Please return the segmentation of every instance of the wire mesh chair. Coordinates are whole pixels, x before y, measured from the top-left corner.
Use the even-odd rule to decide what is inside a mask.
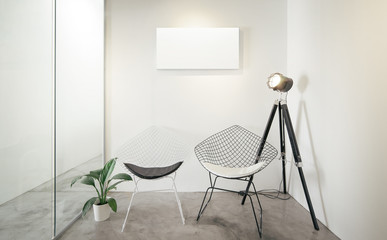
[[[210,185],[207,189],[202,202],[197,218],[197,222],[212,198],[214,189],[237,193],[245,197],[249,197],[258,231],[260,237],[262,237],[262,207],[254,184],[252,181],[254,192],[241,191],[237,191],[215,187],[218,177],[235,180],[244,181],[248,182],[257,173],[263,169],[277,156],[278,152],[273,146],[266,142],[263,147],[261,155],[258,157],[258,151],[261,140],[259,136],[238,125],[234,125],[209,137],[197,145],[194,150],[199,161],[202,165],[209,173]],[[260,220],[258,221],[251,196],[255,195],[259,204],[260,210]],[[205,205],[204,205],[209,189],[211,189],[211,193]],[[212,175],[216,176],[213,182]],[[242,204],[245,204],[243,199]]]
[[[152,190],[155,191],[174,191],[181,217],[182,223],[185,224],[185,220],[183,214],[180,200],[178,196],[175,181],[177,169],[180,167],[188,153],[188,149],[184,143],[172,130],[165,128],[156,126],[152,126],[130,140],[121,147],[117,152],[118,161],[123,168],[131,175],[135,186],[127,211],[126,217],[122,227],[122,231],[123,233],[134,197],[137,193],[150,191],[139,191],[139,182],[143,180],[154,180],[164,178],[168,178],[172,180],[172,185],[170,189]]]

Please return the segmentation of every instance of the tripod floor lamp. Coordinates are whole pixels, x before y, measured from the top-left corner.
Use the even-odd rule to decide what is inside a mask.
[[[293,80],[279,73],[275,73],[269,76],[267,84],[269,88],[280,93],[280,97],[274,103],[258,149],[257,157],[257,161],[259,161],[275,115],[278,108],[280,137],[280,143],[282,163],[283,187],[283,192],[286,193],[286,173],[285,162],[286,158],[285,143],[285,125],[289,137],[296,167],[297,167],[307,202],[312,220],[315,229],[319,231],[319,228],[312,204],[307,186],[302,167],[302,162],[296,139],[287,104],[287,100],[286,100],[288,91],[293,87]],[[253,177],[250,177],[242,203],[243,205],[253,179]]]

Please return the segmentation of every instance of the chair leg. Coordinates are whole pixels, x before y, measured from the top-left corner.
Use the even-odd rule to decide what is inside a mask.
[[[257,200],[259,204],[261,210],[262,212],[262,207],[259,197],[258,196],[258,192],[257,194],[256,188],[254,183],[252,183],[254,190],[254,195],[256,195]]]
[[[129,206],[128,207],[126,217],[124,222],[122,228],[121,232],[123,232],[126,225],[126,222],[128,218],[129,213],[133,199],[135,195],[135,191],[132,195]]]
[[[260,238],[262,238],[262,211],[263,211],[261,203],[259,199],[258,194],[255,187],[255,185],[252,181],[254,192],[253,196],[254,194],[256,197],[259,205],[260,211],[260,219],[258,222],[257,218],[253,202],[251,197],[247,192],[245,196],[248,196],[250,200],[254,216],[256,223],[256,224]]]
[[[246,195],[249,197],[251,204],[255,220],[258,231],[260,238],[262,238],[262,209],[260,209],[260,221],[258,222],[254,206],[252,199],[250,195]]]
[[[249,193],[247,192],[246,191],[244,196],[248,196],[250,200],[254,216],[256,223],[256,224],[260,238],[262,238],[262,206],[256,190],[255,184],[251,181],[251,183],[253,187],[254,191],[253,195],[255,195],[257,199],[259,205],[260,211],[260,219],[258,222],[257,218],[254,205],[251,197]]]
[[[242,199],[241,205],[244,205],[248,192],[249,194],[250,185],[253,184],[253,176],[250,176],[250,178],[247,185],[245,192],[245,194]]]
[[[258,194],[256,190],[255,184],[251,181],[250,185],[253,185],[254,192],[253,194],[249,194],[249,192],[242,192],[242,196],[244,196],[244,198],[249,197],[252,209],[256,224],[258,232],[260,238],[262,238],[262,218],[263,212],[261,203]],[[197,218],[197,222],[198,221],[206,208],[212,197],[213,191],[214,191],[217,178],[218,178],[217,175],[213,183],[212,182],[211,174],[209,174],[211,187],[210,185],[207,189],[202,202]],[[258,221],[253,201],[251,195],[256,195],[257,201],[259,205],[260,211],[259,219]],[[241,192],[219,188],[216,188],[217,189],[226,191],[231,192],[233,192],[241,194]],[[211,193],[209,198],[206,204],[204,206],[204,203],[207,197],[208,192],[211,188]]]
[[[185,224],[185,218],[184,218],[182,209],[180,200],[177,193],[177,189],[175,184],[175,180],[176,179],[172,178],[173,183],[173,187],[176,199],[180,213],[183,225]]]
[[[201,215],[202,215],[208,204],[212,198],[213,193],[217,178],[217,176],[215,179],[213,184],[212,181],[211,174],[209,174],[210,182],[210,184],[211,186],[207,188],[206,192],[203,199],[199,212],[197,217],[197,221],[199,220]],[[210,190],[211,188],[211,193],[209,198],[207,202],[204,207],[203,209],[203,207],[205,200],[207,196],[209,188]]]
[[[138,188],[136,179],[133,179],[133,180],[135,184],[135,188],[133,194],[132,194],[130,202],[128,207],[127,212],[124,223],[123,224],[121,232],[123,232],[126,225],[126,224],[128,217],[131,206],[135,195],[138,191]]]

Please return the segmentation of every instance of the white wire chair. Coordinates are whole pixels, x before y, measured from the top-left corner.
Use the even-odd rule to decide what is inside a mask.
[[[254,184],[252,181],[253,176],[264,168],[277,156],[278,152],[273,146],[266,142],[259,157],[258,154],[261,141],[261,137],[253,133],[238,125],[234,125],[209,137],[197,145],[194,150],[199,161],[202,165],[209,173],[210,185],[205,193],[197,218],[197,222],[204,211],[211,199],[214,189],[237,193],[243,196],[242,205],[246,197],[249,197],[260,238],[262,235],[262,207]],[[248,182],[253,185],[254,193],[248,192],[249,187],[244,191],[238,191],[215,187],[218,177]],[[251,196],[255,195],[259,204],[260,210],[260,219],[258,222],[254,206]],[[206,204],[204,205],[208,192],[211,188],[211,192],[209,198]],[[213,182],[212,178],[213,174],[215,178]]]
[[[139,191],[139,182],[146,180],[155,180],[163,178],[171,179],[173,185],[168,189],[152,190],[155,191],[174,191],[181,217],[182,223],[185,224],[185,220],[183,214],[180,200],[178,196],[175,181],[177,169],[180,167],[187,155],[188,150],[181,138],[180,138],[170,129],[157,126],[152,126],[131,139],[120,148],[117,152],[117,157],[120,164],[132,177],[135,187],[128,207],[126,216],[122,228],[122,232],[124,231],[134,197],[137,193],[150,191]]]

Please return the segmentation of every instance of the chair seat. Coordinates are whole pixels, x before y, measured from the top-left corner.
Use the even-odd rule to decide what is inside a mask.
[[[251,166],[247,167],[240,167],[238,168],[234,167],[232,168],[228,167],[224,167],[220,165],[217,165],[206,162],[201,162],[204,167],[205,168],[210,172],[218,176],[226,178],[241,178],[250,176],[254,174],[260,170],[264,165],[264,162],[260,162]]]
[[[154,179],[163,177],[168,175],[174,172],[180,167],[183,162],[181,161],[172,165],[164,167],[142,167],[129,163],[124,163],[124,164],[130,172],[139,177],[145,179]]]

